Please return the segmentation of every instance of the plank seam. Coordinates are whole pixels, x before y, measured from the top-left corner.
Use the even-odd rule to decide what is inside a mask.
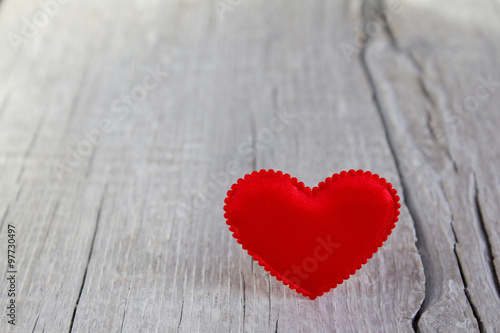
[[[425,273],[427,272],[423,257],[421,253],[421,245],[419,240],[425,238],[419,227],[421,222],[418,216],[417,209],[411,197],[409,188],[404,178],[397,158],[396,149],[389,132],[389,127],[386,120],[379,100],[377,94],[376,86],[372,75],[369,69],[366,59],[366,52],[367,46],[371,38],[367,37],[364,41],[360,53],[359,53],[362,70],[372,91],[372,98],[375,108],[378,113],[384,130],[387,143],[393,159],[399,177],[401,181],[402,191],[402,198],[414,223],[414,227],[417,239],[415,244],[422,263],[422,268],[426,277],[424,299],[423,299],[419,309],[412,318],[412,328],[416,333],[418,329],[418,322],[425,309],[426,300],[429,295],[429,291],[427,285],[428,276]],[[384,31],[388,36],[391,41],[391,46],[397,50],[399,49],[393,34],[389,26],[388,22],[386,22]],[[361,15],[363,27],[367,22],[365,15]],[[377,1],[378,8],[382,10],[382,5],[381,1]],[[365,6],[367,2],[363,2],[363,6]]]

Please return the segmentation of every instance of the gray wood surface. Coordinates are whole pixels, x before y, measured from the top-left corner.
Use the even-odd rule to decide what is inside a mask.
[[[22,0],[1,0],[0,7],[0,261],[2,276],[0,287],[0,332],[500,332],[500,177],[497,172],[500,164],[500,65],[500,3],[496,0],[464,1],[263,1],[259,0],[185,1],[50,1],[44,12],[39,3]],[[313,186],[336,172],[351,169],[368,169],[389,179],[403,197],[400,221],[384,247],[353,277],[329,293],[312,302],[279,283],[253,261],[232,238],[223,218],[223,201],[230,184],[247,173],[260,168],[282,170]],[[7,225],[16,227],[16,326],[8,325]]]

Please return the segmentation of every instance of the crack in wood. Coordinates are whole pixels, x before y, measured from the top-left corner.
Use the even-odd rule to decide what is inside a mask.
[[[422,93],[426,100],[434,107],[437,105],[436,102],[430,93],[425,84],[423,77],[424,72],[422,66],[418,62],[412,52],[407,50],[400,47],[394,34],[390,23],[385,16],[378,15],[380,19],[384,22],[384,31],[389,39],[391,47],[399,53],[405,55],[410,61],[414,65],[418,72],[418,83]],[[427,126],[435,142],[439,141],[438,140],[434,129],[431,125],[432,118],[430,113],[426,106],[425,110],[427,114]],[[385,9],[384,0],[379,0],[378,2],[379,10]],[[448,156],[452,161],[456,171],[456,165],[455,161],[451,158],[451,154],[447,152]]]
[[[39,319],[39,315],[38,315],[33,328],[32,331],[32,333],[34,333],[37,325],[37,323]]]
[[[183,296],[182,302],[180,316],[178,324],[177,331],[178,332],[180,331],[183,315],[184,299],[184,298]]]
[[[183,310],[186,294],[188,275],[188,268],[187,261],[188,263],[187,257],[186,260],[184,262],[184,268],[183,272],[184,272],[183,292],[181,310],[180,317],[179,319],[177,331],[178,333],[180,330],[180,329],[183,317]]]
[[[429,263],[430,259],[423,255],[423,247],[422,243],[425,243],[425,239],[424,234],[420,227],[421,221],[418,215],[418,210],[415,203],[412,199],[407,181],[403,175],[396,150],[395,144],[391,138],[389,126],[387,122],[378,97],[375,83],[366,60],[366,48],[371,38],[367,37],[364,41],[363,45],[359,54],[362,68],[368,83],[372,91],[372,99],[381,121],[385,134],[387,143],[390,151],[393,157],[395,166],[401,181],[403,196],[403,201],[407,208],[414,223],[415,232],[417,237],[416,246],[422,262],[424,274],[426,279],[425,284],[425,295],[419,309],[415,314],[412,321],[412,327],[416,333],[418,329],[418,322],[422,314],[425,310],[426,300],[429,294],[428,281],[432,278],[428,271]],[[392,46],[397,48],[397,44],[391,31],[388,24],[385,24],[385,30],[394,43]],[[362,17],[364,26],[367,22],[367,18],[363,13]],[[378,7],[382,5],[379,0]],[[365,6],[366,2],[362,4]]]
[[[122,321],[121,325],[120,332],[123,332],[124,323],[127,311],[128,300],[129,298],[130,290],[130,286],[129,286],[127,294],[127,297],[125,301],[123,317],[122,316]]]
[[[476,306],[472,300],[467,284],[464,272],[461,261],[456,249],[456,245],[458,244],[458,240],[456,234],[453,224],[455,219],[452,211],[451,214],[450,226],[454,239],[453,248],[453,252],[456,258],[458,269],[464,288],[463,290],[470,307],[473,315],[477,322],[480,332],[485,332],[486,330],[480,316]],[[449,206],[450,204],[443,185],[443,183],[441,180],[440,186],[444,194],[444,197]]]
[[[434,99],[430,93],[424,80],[423,75],[424,74],[423,70],[416,60],[413,54],[410,52],[403,51],[403,54],[408,58],[418,71],[418,81],[420,89],[423,95],[433,108],[437,106],[437,105]],[[426,124],[432,137],[434,143],[440,145],[443,150],[445,154],[451,162],[455,173],[458,173],[458,167],[456,162],[453,158],[449,149],[449,147],[443,147],[439,144],[441,139],[437,137],[436,131],[432,125],[432,117],[427,105],[424,108],[426,113],[427,119]]]
[[[494,265],[494,259],[491,242],[489,238],[489,235],[486,229],[484,218],[481,207],[479,196],[478,182],[477,181],[476,173],[474,171],[473,175],[474,183],[474,200],[476,215],[479,224],[481,236],[486,246],[487,261],[492,278],[498,297],[500,297],[500,285],[499,281]]]
[[[69,333],[72,332],[75,319],[77,310],[81,297],[86,280],[86,278],[88,271],[89,264],[92,256],[94,245],[101,217],[102,208],[107,187],[107,183],[104,187],[103,193],[100,202],[97,214],[95,227],[87,260],[82,281],[78,296],[75,305],[70,324]]]
[[[383,28],[390,41],[390,44],[392,48],[399,51],[401,50],[398,44],[391,27],[389,21],[388,21],[386,16],[379,15],[380,11],[381,10],[386,8],[384,0],[378,0],[376,4],[378,12],[376,15],[382,20],[384,24]],[[363,14],[364,22],[366,24],[366,20]],[[365,4],[364,2],[363,5]]]
[[[478,324],[479,329],[481,333],[486,332],[486,330],[480,316],[479,315],[476,307],[472,301],[471,296],[468,290],[466,279],[464,275],[462,265],[458,254],[456,250],[456,244],[458,243],[455,231],[453,225],[453,216],[451,222],[450,220],[450,225],[454,238],[453,251],[456,258],[459,270],[460,276],[462,280],[464,287],[464,292],[467,300],[471,308],[472,313]]]
[[[386,17],[378,15],[384,23],[384,31],[389,39],[391,47],[398,53],[403,54],[417,70],[418,74],[417,80],[418,80],[419,87],[425,99],[429,102],[431,106],[436,107],[437,103],[430,93],[424,81],[424,70],[413,53],[409,50],[404,49],[400,47],[394,34],[391,26]],[[425,109],[427,118],[427,122],[426,124],[432,137],[434,142],[440,143],[435,130],[431,124],[432,120],[433,119],[426,105]],[[458,173],[458,169],[456,161],[453,158],[447,146],[446,149],[443,149],[446,155],[451,161],[455,173]],[[384,9],[384,0],[379,0],[378,4],[379,10]]]

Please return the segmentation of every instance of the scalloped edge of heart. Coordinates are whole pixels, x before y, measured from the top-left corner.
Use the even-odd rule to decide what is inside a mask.
[[[279,171],[261,169],[260,171],[254,171],[250,174],[246,174],[243,178],[238,179],[231,187],[224,201],[224,207],[226,222],[232,235],[247,253],[272,276],[275,277],[286,286],[300,294],[313,300],[335,288],[356,273],[373,256],[388,238],[399,219],[401,204],[399,203],[400,199],[396,190],[391,183],[387,182],[385,178],[381,178],[380,176],[369,171],[357,170],[342,171],[327,178],[317,186],[313,188],[307,187],[303,182],[299,182],[297,178],[293,177],[286,173]],[[342,178],[363,176],[372,178],[379,181],[389,192],[393,197],[396,208],[393,220],[393,224],[388,230],[381,242],[375,245],[372,249],[372,253],[360,264],[352,271],[348,272],[346,268],[346,270],[341,278],[327,287],[320,293],[314,294],[304,289],[290,281],[272,268],[258,255],[248,248],[246,244],[242,242],[236,229],[230,221],[228,217],[228,211],[231,200],[240,183],[251,177],[258,175],[275,175],[282,176],[289,180],[295,186],[309,196],[313,195],[330,183],[338,180]]]

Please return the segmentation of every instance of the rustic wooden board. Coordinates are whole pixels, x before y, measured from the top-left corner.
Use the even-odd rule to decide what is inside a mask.
[[[500,7],[499,3],[484,1],[479,4],[465,1],[456,6],[423,2],[408,7],[408,14],[417,21],[428,21],[432,24],[419,26],[418,33],[413,23],[395,15],[382,36],[372,39],[366,54],[367,63],[373,78],[377,98],[405,187],[406,201],[414,219],[426,277],[426,298],[418,316],[418,327],[425,331],[436,331],[444,327],[456,329],[458,325],[470,329],[479,324],[479,330],[492,332],[500,330],[500,286],[498,280],[499,265],[498,258],[500,248],[498,207],[500,188],[497,172],[499,163],[498,144],[500,139],[497,128],[499,124],[500,72],[494,55],[500,50],[499,34],[500,26],[497,19]],[[464,284],[467,301],[463,302]],[[398,77],[398,83],[394,85],[394,77]]]
[[[0,221],[0,261],[7,263],[7,225],[15,225],[18,258],[16,327],[7,324],[6,311],[0,311],[1,332],[166,332],[175,331],[288,332],[499,331],[500,286],[498,282],[500,241],[499,217],[500,183],[496,173],[499,163],[499,85],[480,90],[477,111],[459,114],[453,104],[473,101],[481,77],[499,82],[500,72],[497,66],[500,5],[496,1],[432,3],[428,1],[378,2],[296,2],[228,1],[224,2],[150,1],[61,2],[44,25],[18,49],[11,45],[12,33],[22,34],[24,16],[31,22],[41,11],[39,4],[17,0],[3,0],[0,4],[0,53]],[[232,238],[223,218],[223,200],[230,184],[253,169],[280,169],[313,186],[340,170],[367,169],[387,177],[401,193],[403,206],[400,221],[384,247],[351,279],[315,301],[307,300],[273,278],[251,259]],[[0,303],[5,310],[8,300],[6,282],[0,289]]]

